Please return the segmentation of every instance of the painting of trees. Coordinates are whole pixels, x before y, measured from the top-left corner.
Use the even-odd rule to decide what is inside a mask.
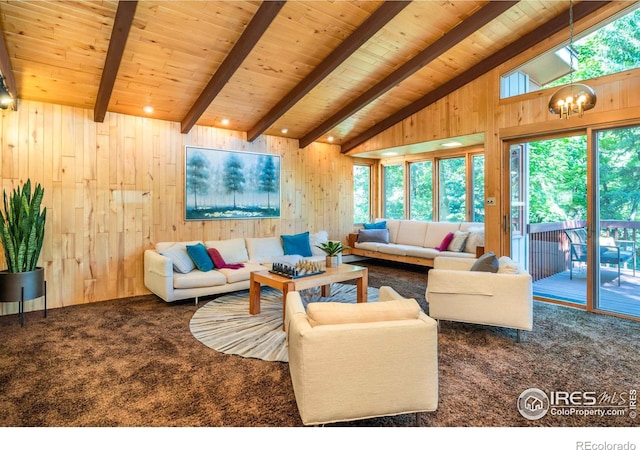
[[[185,146],[185,220],[241,219],[280,217],[280,157],[276,155],[202,148]]]
[[[199,209],[198,196],[203,196],[207,194],[209,190],[209,177],[210,163],[204,155],[198,151],[192,153],[187,160],[186,183],[186,190],[193,194],[194,209]]]

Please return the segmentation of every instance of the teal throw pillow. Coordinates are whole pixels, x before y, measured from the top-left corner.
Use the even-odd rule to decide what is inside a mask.
[[[387,228],[386,223],[386,221],[380,221],[382,222],[369,223],[365,223],[364,225],[364,229],[385,229]]]
[[[300,255],[304,257],[312,257],[312,251],[310,246],[310,242],[309,231],[304,233],[293,235],[282,235],[281,237],[283,245],[284,255]]]
[[[201,271],[205,272],[214,269],[214,265],[212,260],[209,255],[206,248],[203,244],[199,243],[195,245],[187,245],[186,248],[187,252],[193,261],[196,267]]]

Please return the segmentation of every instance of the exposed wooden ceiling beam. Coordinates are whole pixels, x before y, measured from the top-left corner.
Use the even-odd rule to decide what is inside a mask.
[[[300,139],[300,149],[305,147],[380,96],[422,68],[448,50],[514,5],[518,1],[498,1],[490,2],[454,28],[387,77],[334,114]]]
[[[425,108],[489,71],[542,41],[566,28],[569,24],[568,14],[561,14],[543,25],[499,51],[490,56],[470,69],[444,84],[365,131],[359,135],[342,144],[342,153],[345,153],[361,144],[387,129]],[[585,1],[573,6],[573,14],[574,22],[586,17],[608,4],[611,1]]]
[[[123,53],[130,30],[137,5],[137,0],[119,1],[107,53],[94,108],[94,122],[103,122],[104,120],[122,58]]]
[[[4,35],[0,29],[0,72],[3,78],[5,87],[13,100],[12,108],[16,111],[18,107],[17,102],[18,98],[16,82],[11,63]]]
[[[408,5],[412,1],[398,1],[392,0],[384,3],[357,29],[317,66],[292,90],[283,98],[263,117],[250,129],[247,135],[248,141],[253,141],[292,107],[351,55]]]
[[[181,123],[181,133],[188,133],[245,59],[287,1],[273,1],[265,0],[247,26],[245,30],[191,108]]]

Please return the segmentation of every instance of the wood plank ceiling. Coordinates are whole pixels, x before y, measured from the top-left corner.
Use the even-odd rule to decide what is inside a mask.
[[[569,1],[495,1],[265,1],[5,1],[0,3],[0,71],[13,97],[92,109],[97,123],[103,121],[107,111],[145,117],[144,106],[154,107],[151,117],[180,123],[185,134],[196,124],[246,131],[248,140],[254,140],[262,134],[279,135],[299,139],[301,148],[316,140],[326,142],[330,136],[347,151],[547,37],[567,28]],[[583,1],[574,5],[574,20],[580,20],[610,2]]]

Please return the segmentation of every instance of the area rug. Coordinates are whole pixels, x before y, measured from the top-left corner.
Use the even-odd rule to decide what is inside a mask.
[[[288,362],[285,333],[282,328],[282,291],[263,286],[261,293],[261,314],[249,315],[249,292],[245,290],[222,296],[210,301],[196,311],[190,322],[191,333],[196,339],[208,347],[219,352],[270,361]],[[305,307],[310,302],[334,302],[355,303],[357,290],[355,285],[336,283],[331,286],[331,297],[320,297],[320,288],[303,291],[301,296]],[[378,301],[378,289],[368,287],[368,302]]]

